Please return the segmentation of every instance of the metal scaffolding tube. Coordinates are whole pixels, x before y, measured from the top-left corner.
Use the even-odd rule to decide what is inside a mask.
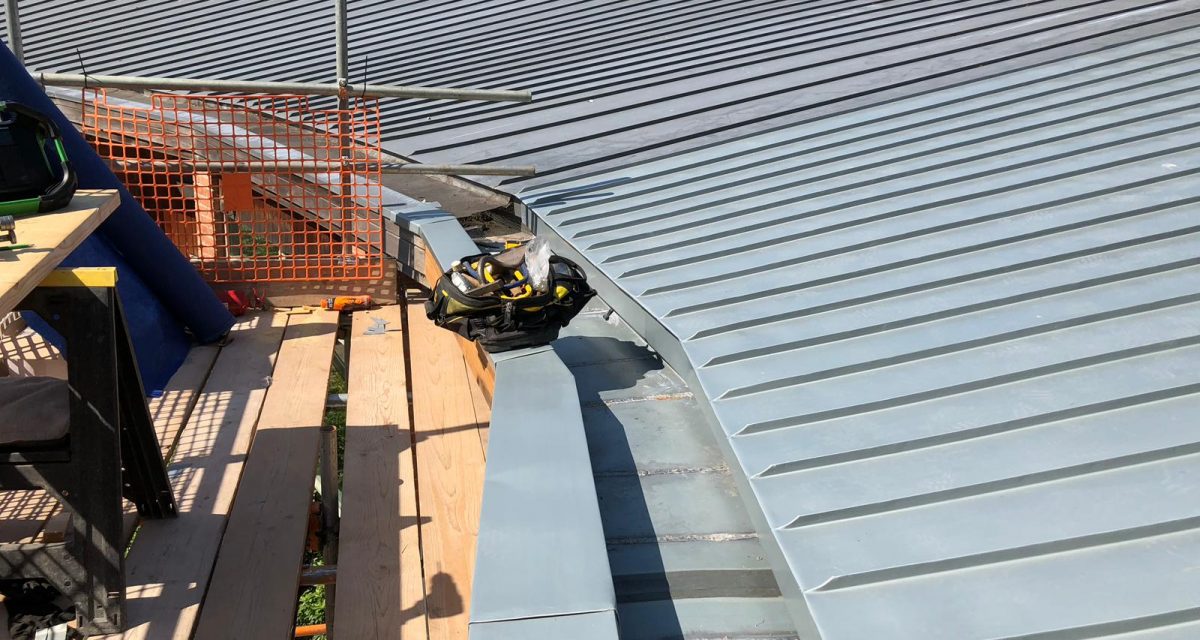
[[[24,63],[23,46],[17,0],[5,0],[5,8],[8,46],[18,61]]]
[[[349,73],[348,42],[347,0],[334,0],[335,16],[335,39],[336,73],[339,83],[348,82]]]
[[[322,550],[323,562],[336,566],[338,554],[338,531],[340,523],[337,429],[331,425],[322,425],[321,430],[321,441],[319,461],[319,469],[321,486],[322,516],[322,525],[326,536]],[[325,621],[331,625],[335,615],[335,585],[331,580],[326,587],[326,598]]]
[[[336,84],[292,82],[242,81],[223,80],[55,73],[31,71],[32,75],[45,85],[156,91],[176,90],[181,91],[235,93],[262,93],[284,95],[343,96],[343,88]],[[347,83],[344,90],[352,95],[370,98],[395,98],[530,102],[533,96],[527,91],[483,90]]]
[[[186,170],[201,171],[210,173],[285,172],[303,173],[308,172],[340,172],[345,171],[363,173],[373,171],[377,165],[383,174],[534,176],[537,168],[529,165],[426,164],[405,162],[376,164],[365,162],[293,161],[216,161],[190,160],[144,161],[113,158],[112,162],[122,168],[137,168],[143,170],[164,170],[169,171]]]

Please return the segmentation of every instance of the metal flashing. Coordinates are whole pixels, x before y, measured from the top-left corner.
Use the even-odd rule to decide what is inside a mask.
[[[470,617],[472,626],[489,622],[613,610],[615,601],[600,519],[573,376],[552,351],[496,362],[496,379]]]
[[[471,624],[470,635],[471,640],[528,640],[532,639],[615,640],[618,636],[615,611],[590,612],[571,615],[553,616]]]
[[[551,348],[542,347],[499,354],[494,360],[495,380],[481,516],[472,588],[469,630],[470,638],[550,638],[573,637],[616,640],[615,597],[574,377]],[[418,230],[427,249],[445,270],[453,260],[479,251],[456,220],[425,208],[406,220]]]

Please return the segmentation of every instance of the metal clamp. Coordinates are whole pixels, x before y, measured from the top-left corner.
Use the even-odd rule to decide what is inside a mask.
[[[17,244],[17,236],[15,230],[16,225],[14,216],[0,216],[0,239],[5,239],[12,244]]]

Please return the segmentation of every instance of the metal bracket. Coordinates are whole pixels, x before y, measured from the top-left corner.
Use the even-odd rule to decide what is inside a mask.
[[[371,326],[364,331],[363,335],[373,336],[376,335],[382,335],[389,331],[387,327],[389,323],[381,318],[374,318]]]
[[[6,240],[10,243],[15,244],[17,243],[17,238],[15,230],[15,219],[11,216],[0,216],[0,239]]]

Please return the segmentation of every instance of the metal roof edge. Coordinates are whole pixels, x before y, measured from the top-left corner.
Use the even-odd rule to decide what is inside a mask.
[[[557,639],[568,638],[575,640],[609,640],[617,637],[617,624],[615,612],[610,610],[546,617],[530,618],[470,624],[469,631],[470,640],[504,640]]]

